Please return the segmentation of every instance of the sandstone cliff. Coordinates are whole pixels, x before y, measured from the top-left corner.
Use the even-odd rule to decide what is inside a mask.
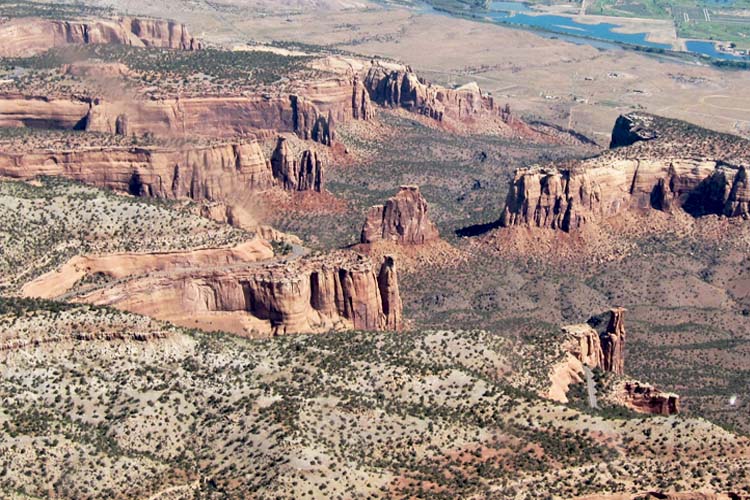
[[[515,135],[535,136],[540,135],[520,119],[511,113],[509,105],[498,106],[493,97],[483,93],[476,83],[465,85],[455,89],[450,89],[427,82],[419,77],[409,67],[374,63],[368,68],[364,83],[370,94],[372,101],[385,106],[403,108],[429,117],[439,122],[453,122],[467,124],[486,119],[494,122]]]
[[[283,137],[279,137],[274,151],[271,158],[271,165],[274,178],[278,180],[282,187],[289,191],[314,191],[321,192],[323,187],[323,164],[317,153],[311,150],[304,150],[299,159],[295,158],[287,140]]]
[[[168,273],[150,273],[122,278],[110,285],[80,294],[73,300],[92,304],[107,305],[192,327],[227,330],[246,335],[256,336],[327,331],[331,329],[400,330],[402,318],[402,307],[394,261],[388,257],[380,266],[360,255],[342,252],[332,255],[308,257],[287,261],[271,261],[267,264],[245,265],[204,265],[187,269],[170,269]],[[107,276],[110,271],[99,269]]]
[[[261,191],[277,186],[293,191],[313,190],[320,192],[323,187],[323,161],[314,151],[304,151],[299,160],[292,158],[282,138],[271,161],[267,160],[259,144],[255,141],[243,140],[232,143],[202,145],[123,147],[83,147],[68,151],[36,150],[12,153],[0,152],[0,176],[23,179],[30,179],[41,176],[61,176],[99,187],[125,192],[137,196],[171,199],[188,198],[197,201],[231,201],[250,192]],[[229,214],[225,214],[226,221],[230,219]]]
[[[104,20],[68,21],[27,18],[14,19],[0,26],[0,39],[4,40],[0,48],[0,57],[26,57],[41,53],[51,48],[71,44],[114,44],[145,47],[154,47],[185,50],[197,50],[201,48],[201,43],[190,35],[185,25],[163,20],[126,17],[114,20]]]
[[[619,118],[613,134],[613,144],[617,148],[566,169],[536,167],[518,170],[511,184],[500,224],[506,226],[521,225],[570,231],[629,210],[653,209],[667,211],[681,209],[695,216],[715,214],[731,217],[750,215],[750,193],[747,169],[750,164],[750,142],[740,138],[712,132],[677,121],[639,114]]]
[[[121,101],[113,97],[67,96],[56,97],[7,93],[0,95],[0,127],[28,127],[76,130],[138,136],[149,134],[164,137],[225,137],[248,136],[271,137],[281,133],[294,133],[303,139],[330,145],[335,141],[335,124],[355,120],[369,120],[374,115],[369,95],[358,78],[351,76],[313,82],[303,82],[291,93],[280,92],[241,96],[197,96],[146,98]]]
[[[566,338],[565,351],[572,355],[582,363],[592,368],[597,368],[619,375],[624,375],[624,349],[626,338],[626,333],[624,323],[625,308],[613,308],[606,313],[593,317],[585,324],[568,326],[563,328]]]
[[[606,329],[601,336],[602,363],[601,366],[603,370],[611,372],[620,375],[624,375],[624,347],[626,339],[626,334],[624,324],[624,315],[625,309],[621,308],[615,308],[610,311],[610,317]]]
[[[222,200],[234,193],[265,189],[275,185],[270,166],[257,142],[239,142],[231,144],[183,147],[174,149],[157,147],[91,148],[60,152],[46,151],[19,153],[0,152],[0,175],[13,178],[29,179],[43,175],[61,176],[97,186],[129,193],[135,195],[170,199],[185,198],[196,200]]]
[[[368,212],[361,234],[361,243],[372,243],[383,240],[392,241],[405,245],[419,245],[440,239],[436,226],[429,220],[427,202],[421,194],[418,186],[401,186],[399,192],[382,206],[373,206]]]
[[[624,348],[626,337],[624,318],[625,308],[613,308],[608,313],[590,318],[588,323],[563,327],[564,340],[562,348],[566,359],[553,367],[550,374],[551,384],[548,397],[561,402],[567,402],[566,394],[570,384],[582,382],[584,366],[591,368],[598,368],[605,372],[609,372],[620,377],[624,376]],[[679,413],[679,396],[661,391],[648,384],[635,381],[618,379],[605,397],[617,404],[625,406],[641,413],[666,415]]]

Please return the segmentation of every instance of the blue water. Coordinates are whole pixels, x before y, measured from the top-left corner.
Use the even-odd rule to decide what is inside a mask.
[[[686,41],[686,49],[690,52],[702,54],[718,59],[738,61],[749,60],[749,57],[738,56],[721,52],[717,50],[713,42],[705,41]]]
[[[646,41],[647,33],[619,33],[614,31],[619,25],[608,23],[587,24],[575,22],[572,17],[546,14],[534,15],[535,11],[522,2],[506,1],[493,1],[488,12],[483,16],[495,22],[536,27],[552,32],[563,34],[562,38],[578,43],[584,43],[601,48],[609,48],[594,40],[588,40],[585,36],[605,41],[625,43],[642,47],[665,49],[671,49],[671,45]],[[689,52],[726,60],[750,61],[750,57],[743,57],[722,53],[717,50],[712,42],[702,41],[688,41],[685,46]],[[735,0],[713,0],[719,3],[729,3]]]

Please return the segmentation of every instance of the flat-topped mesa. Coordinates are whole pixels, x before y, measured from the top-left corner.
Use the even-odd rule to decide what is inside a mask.
[[[241,334],[280,334],[325,332],[332,329],[401,330],[402,306],[394,260],[388,257],[380,265],[363,256],[349,252],[321,255],[245,267],[217,268],[198,267],[157,277],[146,275],[121,281],[112,286],[79,296],[76,301],[111,306],[180,324],[215,329],[219,326]]]
[[[729,217],[748,217],[750,213],[750,186],[747,169],[750,165],[750,141],[734,136],[713,132],[682,122],[639,113],[619,117],[613,133],[613,149],[565,169],[535,167],[518,170],[512,180],[500,224],[505,227],[519,225],[560,230],[568,232],[630,210],[654,209],[664,211],[681,209],[694,216],[713,214]]]
[[[389,67],[373,62],[365,78],[364,85],[369,90],[371,99],[379,104],[394,107],[399,107],[422,114],[440,122],[450,119],[458,121],[463,121],[482,116],[494,116],[509,125],[520,125],[523,123],[513,116],[508,106],[497,107],[493,97],[484,94],[475,83],[465,85],[456,89],[449,89],[429,83],[421,79],[408,67]]]
[[[418,186],[401,186],[399,192],[393,197],[388,199],[384,205],[370,207],[361,234],[360,242],[367,244],[382,241],[392,241],[404,245],[420,245],[440,239],[438,230],[428,217],[428,204],[421,194]]]
[[[280,183],[283,188],[289,191],[312,191],[321,192],[323,188],[323,182],[324,170],[323,163],[316,152],[308,149],[302,152],[299,159],[295,158],[286,138],[280,136],[271,158],[271,165],[274,178]]]
[[[281,133],[294,133],[300,138],[331,146],[336,140],[336,124],[354,120],[370,120],[373,112],[368,93],[358,78],[352,76],[302,84],[291,93],[270,93],[229,96],[186,96],[137,99],[123,102],[111,97],[44,96],[13,93],[0,94],[0,127],[17,127],[80,130],[110,134],[167,137],[218,137],[233,138],[239,136],[271,137]]]
[[[170,148],[154,146],[132,147],[88,147],[68,151],[40,150],[14,153],[0,152],[0,175],[13,178],[30,179],[41,176],[60,176],[96,186],[141,196],[170,199],[189,198],[197,201],[208,200],[223,200],[235,193],[268,189],[275,184],[270,165],[258,143],[254,141],[240,141],[232,143],[209,145],[188,145]]]
[[[183,50],[200,50],[203,44],[190,35],[186,26],[172,21],[152,19],[123,17],[119,19],[69,21],[32,18],[19,18],[0,25],[0,37],[3,41],[0,51],[0,57],[26,57],[39,54],[51,48],[74,44],[112,44],[142,47],[153,47]]]

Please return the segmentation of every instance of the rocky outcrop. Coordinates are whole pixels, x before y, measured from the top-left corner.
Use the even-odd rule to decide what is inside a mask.
[[[26,57],[41,53],[51,48],[74,44],[113,44],[143,47],[153,47],[184,50],[198,50],[202,47],[201,43],[190,35],[185,25],[164,20],[125,17],[114,20],[104,20],[68,21],[27,18],[14,19],[0,26],[0,37],[4,42],[0,47],[0,57]]]
[[[450,89],[427,82],[419,77],[408,66],[388,65],[375,62],[368,68],[364,83],[370,94],[372,101],[385,106],[403,108],[429,117],[439,122],[471,123],[477,120],[489,119],[518,135],[534,136],[538,135],[529,126],[511,112],[509,105],[501,106],[497,105],[493,97],[483,93],[475,82],[455,89]]]
[[[570,384],[582,381],[583,367],[598,368],[605,372],[609,372],[622,377],[624,373],[624,348],[626,337],[624,321],[625,308],[613,308],[607,313],[591,318],[588,323],[563,327],[563,343],[562,350],[567,358],[553,367],[550,376],[551,384],[548,398],[567,403],[566,393]],[[611,391],[615,403],[625,406],[641,413],[668,415],[679,413],[679,396],[661,391],[648,384],[630,380],[626,381],[619,379]]]
[[[380,241],[394,241],[399,244],[406,245],[421,245],[439,239],[438,230],[428,217],[428,204],[420,192],[418,186],[401,186],[399,192],[382,206],[373,206],[368,212],[361,234],[360,243],[374,243]]]
[[[673,393],[666,393],[655,388],[651,385],[635,381],[627,381],[622,383],[616,391],[619,395],[624,405],[639,413],[659,415],[670,415],[679,413],[680,409],[679,400],[679,396]]]
[[[610,149],[632,145],[637,142],[656,139],[658,134],[654,127],[654,123],[649,115],[637,114],[632,114],[619,116],[616,121],[611,136]]]
[[[579,324],[562,327],[566,340],[564,350],[578,360],[584,365],[594,368],[603,368],[604,364],[604,355],[600,338],[599,333],[587,324]]]
[[[133,195],[168,199],[187,198],[195,200],[221,200],[230,198],[233,194],[270,188],[275,184],[270,166],[257,142],[239,142],[206,146],[188,146],[171,149],[158,147],[100,147],[58,152],[48,151],[17,153],[0,152],[0,175],[13,178],[28,179],[44,175],[65,177],[96,186],[129,193]]]
[[[284,189],[291,191],[314,191],[321,192],[323,187],[323,164],[317,153],[311,150],[303,150],[299,159],[295,158],[286,138],[280,136],[271,158],[272,173]]]
[[[624,315],[625,309],[621,308],[615,308],[610,311],[610,318],[605,331],[601,336],[601,340],[602,362],[601,366],[604,371],[608,371],[620,375],[624,375],[624,349],[626,338],[626,334],[624,324]]]
[[[672,120],[629,115],[619,119],[613,134],[613,144],[620,147],[566,169],[535,167],[518,170],[511,183],[500,224],[505,227],[517,225],[571,231],[630,210],[653,209],[667,211],[682,209],[695,216],[714,214],[730,217],[748,217],[750,213],[750,188],[748,184],[748,174],[750,143],[741,138],[718,134]]]
[[[168,273],[145,274],[121,279],[110,286],[83,293],[72,300],[101,305],[108,305],[186,326],[228,330],[245,335],[259,335],[322,332],[332,329],[400,330],[402,320],[402,309],[394,260],[388,257],[380,266],[362,255],[342,252],[330,255],[306,257],[284,261],[273,261],[267,264],[222,266],[204,264],[187,269],[173,269]]]

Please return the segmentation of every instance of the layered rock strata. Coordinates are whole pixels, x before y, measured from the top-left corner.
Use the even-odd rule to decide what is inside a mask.
[[[108,305],[186,326],[228,330],[247,335],[259,335],[321,332],[333,329],[400,330],[402,321],[402,306],[394,260],[389,258],[379,265],[360,255],[344,252],[320,257],[306,257],[289,261],[273,261],[265,264],[212,267],[208,266],[182,270],[173,270],[163,275],[156,273],[123,279],[109,286],[82,294],[73,300],[100,305]]]
[[[358,79],[353,78],[335,79],[302,86],[291,94],[269,94],[242,96],[208,96],[145,98],[122,102],[112,98],[67,96],[61,97],[7,93],[0,95],[0,127],[23,127],[80,130],[113,134],[142,136],[148,134],[163,137],[229,137],[253,135],[267,137],[283,133],[294,133],[301,138],[327,145],[334,143],[336,124],[355,119],[362,120],[371,119],[373,111],[367,94]]]
[[[185,25],[164,20],[125,17],[117,20],[101,20],[69,21],[28,18],[14,19],[0,26],[0,37],[4,42],[0,47],[0,57],[26,57],[41,53],[51,48],[74,44],[113,44],[143,47],[153,47],[184,50],[199,50],[202,46],[201,42],[192,37]]]
[[[429,117],[439,122],[453,121],[458,122],[470,122],[482,118],[494,118],[499,122],[523,134],[534,134],[533,130],[525,123],[511,112],[509,105],[499,106],[492,96],[484,94],[476,83],[468,84],[455,89],[450,89],[429,83],[418,76],[408,67],[373,63],[369,68],[363,83],[369,91],[372,101],[385,106],[403,108]]]
[[[439,239],[438,230],[428,217],[428,204],[421,194],[418,186],[401,186],[399,192],[393,197],[387,200],[384,205],[376,206],[369,209],[361,234],[360,243],[374,243],[380,241],[392,241],[404,245],[421,245]]]
[[[71,151],[37,151],[13,153],[0,151],[0,175],[13,178],[30,179],[40,176],[61,176],[96,186],[129,193],[138,196],[172,199],[187,198],[197,201],[228,201],[250,192],[265,190],[277,185],[293,191],[312,190],[321,191],[323,186],[323,162],[313,151],[304,152],[299,161],[287,158],[290,168],[276,168],[265,156],[259,144],[253,140],[203,146],[189,145],[178,147],[86,147]]]
[[[40,176],[61,176],[96,186],[129,193],[133,195],[170,199],[185,198],[196,200],[221,200],[238,191],[255,191],[269,188],[275,184],[270,166],[258,144],[254,142],[237,143],[207,146],[196,146],[174,149],[155,147],[109,148],[87,148],[71,151],[44,151],[16,154],[0,151],[0,175],[13,178],[28,179]]]
[[[613,132],[613,144],[617,148],[568,168],[536,167],[518,170],[511,184],[500,224],[507,227],[519,225],[568,231],[615,216],[625,211],[651,209],[666,211],[681,209],[695,216],[714,214],[733,217],[750,215],[750,186],[748,179],[750,142],[740,138],[716,133],[673,120],[638,114],[620,117]]]
[[[321,192],[323,187],[323,163],[317,152],[308,149],[302,152],[298,160],[288,145],[288,140],[283,137],[279,137],[274,151],[271,158],[272,175],[279,181],[283,188],[289,191],[314,191]]]

